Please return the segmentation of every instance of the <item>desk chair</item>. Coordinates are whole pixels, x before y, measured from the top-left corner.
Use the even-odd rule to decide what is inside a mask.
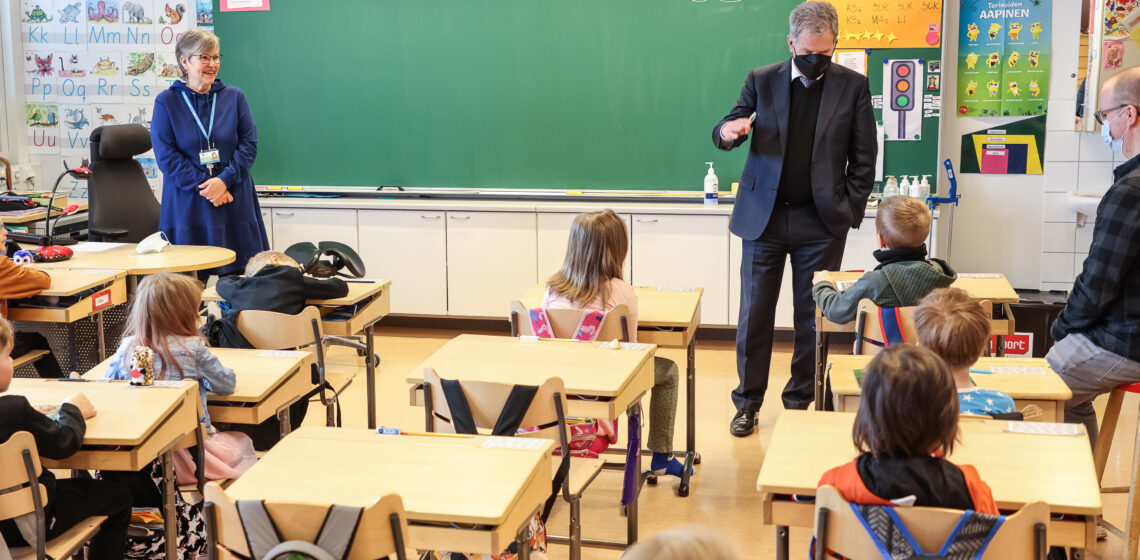
[[[859,302],[856,320],[856,336],[852,353],[857,355],[878,353],[880,349],[894,343],[914,343],[917,339],[913,317],[915,306],[890,308],[877,306],[872,300],[864,298]]]
[[[559,442],[561,459],[554,464],[552,495],[543,511],[543,520],[547,518],[556,496],[560,490],[564,500],[570,504],[569,541],[571,560],[581,560],[581,494],[604,468],[605,460],[598,458],[571,457],[565,417],[565,391],[561,378],[551,378],[545,380],[539,387],[519,425],[523,427],[537,427],[535,431],[507,435],[553,439]],[[509,384],[473,381],[461,381],[461,386],[477,429],[489,430],[493,428],[507,404],[514,386]],[[443,381],[432,368],[424,370],[424,399],[426,432],[456,433],[453,416],[442,386]]]
[[[1135,445],[1132,460],[1132,471],[1129,486],[1117,487],[1104,487],[1102,482],[1124,398],[1126,393],[1140,393],[1140,382],[1115,387],[1111,392],[1106,407],[1093,454],[1095,468],[1098,482],[1102,484],[1101,493],[1128,493],[1127,512],[1124,531],[1100,518],[1096,521],[1108,531],[1124,540],[1124,558],[1137,558],[1140,550],[1140,499],[1136,496],[1140,475],[1140,441]],[[1140,430],[1140,420],[1136,429]]]
[[[595,340],[606,341],[617,339],[623,341],[629,341],[630,337],[628,308],[624,304],[620,304],[605,313],[605,317],[599,326]],[[546,309],[546,313],[555,337],[569,339],[573,338],[575,330],[581,321],[583,314],[587,311],[579,309]],[[510,319],[512,336],[535,336],[529,317],[529,309],[518,300],[511,301]]]
[[[158,231],[160,207],[140,163],[132,158],[151,149],[150,133],[144,126],[136,124],[99,126],[91,133],[90,142],[92,175],[88,180],[88,233],[91,241],[137,242]]]
[[[251,555],[251,540],[260,549],[272,544],[259,537],[247,540],[247,530],[252,535],[275,532],[278,541],[297,541],[318,545],[329,553],[341,543],[319,540],[334,505],[286,502],[234,501],[216,483],[209,483],[206,488],[206,501],[204,515],[207,526],[207,557],[211,560],[234,557],[219,550],[222,546],[246,557],[263,558],[261,554]],[[389,557],[394,554],[400,560],[407,559],[407,523],[403,504],[399,494],[387,494],[363,510],[352,529],[350,547],[343,555],[333,555],[348,560],[370,560]],[[263,503],[270,526],[259,532],[252,519],[244,519],[239,513],[239,507],[257,506]],[[271,554],[264,557],[277,557]]]
[[[33,436],[27,432],[17,432],[0,446],[0,521],[31,514],[35,519],[36,541],[32,547],[9,547],[8,551],[15,560],[29,559],[44,560],[48,558],[66,558],[80,550],[98,531],[106,516],[91,516],[50,541],[46,540],[46,522],[44,508],[47,497],[46,489],[37,481],[42,468]]]
[[[351,383],[353,378],[351,374],[328,375],[325,368],[324,339],[319,312],[316,307],[309,306],[296,315],[291,315],[267,311],[246,310],[239,313],[236,321],[238,330],[254,348],[279,350],[312,348],[315,354],[313,382],[322,405],[326,406],[326,424],[331,427],[341,425],[339,397]],[[288,419],[284,417],[281,428],[283,437],[288,431]],[[314,393],[310,393],[303,398],[308,400]]]
[[[18,357],[13,358],[13,369],[17,369],[23,366],[33,365],[37,361],[45,356],[49,355],[51,351],[45,350],[32,350]]]
[[[817,489],[813,558],[817,560],[828,558],[826,551],[830,550],[851,559],[886,558],[852,507],[833,486],[824,486]],[[1049,520],[1049,507],[1040,501],[1023,506],[1017,513],[1007,516],[999,528],[993,534],[981,559],[988,560],[1045,559],[1048,552],[1046,533]],[[918,545],[929,554],[937,553],[962,519],[963,511],[940,508],[918,507],[894,507],[894,511],[910,531]]]

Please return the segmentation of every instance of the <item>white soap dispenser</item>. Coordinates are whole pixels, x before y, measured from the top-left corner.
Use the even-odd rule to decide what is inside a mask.
[[[887,180],[886,184],[883,189],[882,198],[884,199],[891,196],[895,196],[900,194],[899,187],[895,176],[887,176]]]
[[[709,167],[708,172],[704,180],[704,204],[710,206],[714,206],[718,204],[718,198],[719,182],[713,168],[713,162],[705,162]]]
[[[916,182],[912,185],[912,189],[914,192],[913,196],[924,201],[931,196],[931,186],[928,179],[931,176],[928,174],[923,176],[921,183]]]
[[[910,196],[911,192],[910,191],[911,184],[907,176],[903,174],[903,178],[901,183],[900,188],[899,194],[906,196]]]

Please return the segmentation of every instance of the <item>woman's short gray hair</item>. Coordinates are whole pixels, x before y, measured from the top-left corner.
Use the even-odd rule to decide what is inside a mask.
[[[834,6],[827,1],[804,1],[792,11],[789,17],[790,36],[793,41],[798,40],[800,33],[806,30],[813,35],[820,35],[829,30],[838,38],[838,16]]]
[[[177,42],[175,52],[176,60],[182,75],[183,80],[187,78],[187,71],[180,60],[184,57],[189,58],[190,56],[204,53],[213,50],[218,49],[220,45],[220,40],[214,33],[200,28],[192,28],[183,33]]]

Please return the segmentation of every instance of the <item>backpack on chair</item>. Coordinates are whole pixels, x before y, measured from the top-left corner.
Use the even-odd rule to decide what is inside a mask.
[[[358,528],[358,524],[364,508],[334,505],[329,508],[319,533],[313,542],[297,540],[282,541],[279,530],[267,510],[263,501],[256,500],[238,500],[236,507],[251,553],[250,560],[345,560]]]

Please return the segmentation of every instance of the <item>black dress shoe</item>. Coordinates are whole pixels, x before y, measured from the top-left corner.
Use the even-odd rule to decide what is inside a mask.
[[[755,431],[756,423],[756,412],[746,409],[739,409],[730,424],[730,430],[733,435],[737,437],[744,437],[750,435]]]

